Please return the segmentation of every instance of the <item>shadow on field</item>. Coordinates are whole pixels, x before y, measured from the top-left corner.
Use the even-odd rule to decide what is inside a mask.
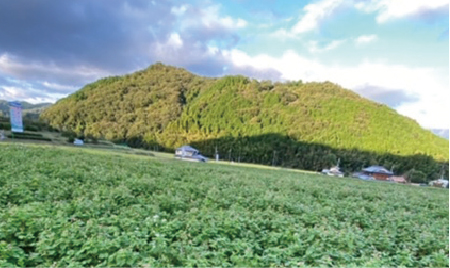
[[[436,161],[433,157],[423,154],[419,154],[407,156],[402,156],[388,153],[384,154],[354,149],[338,149],[319,143],[299,141],[288,136],[275,133],[250,136],[240,136],[236,137],[230,136],[212,139],[208,139],[186,143],[195,148],[199,149],[202,154],[210,158],[210,162],[215,159],[216,147],[221,160],[255,164],[270,165],[281,167],[315,171],[320,171],[325,168],[328,168],[336,164],[340,158],[340,168],[347,173],[358,171],[365,167],[373,165],[380,165],[392,170],[397,174],[403,174],[408,171],[413,170],[422,172],[427,181],[439,178],[443,167],[445,168],[444,172],[448,178],[448,161],[445,163]],[[134,138],[126,141],[128,146],[136,148],[142,148],[173,153],[173,148],[166,148],[162,145],[155,142],[147,142],[140,138]]]
[[[337,149],[318,143],[314,143],[298,141],[284,135],[276,134],[266,134],[257,136],[227,137],[191,142],[190,145],[200,150],[203,155],[213,158],[214,160],[216,147],[221,160],[277,166],[307,170],[319,171],[324,168],[328,168],[336,164],[339,158],[341,170],[348,172],[358,171],[365,167],[373,165],[381,165],[389,169],[393,169],[396,174],[402,174],[412,169],[423,172],[430,179],[435,179],[439,177],[443,165],[445,165],[447,177],[448,177],[448,163],[439,163],[430,156],[422,154],[407,156],[402,156],[391,154],[382,154],[359,150]]]

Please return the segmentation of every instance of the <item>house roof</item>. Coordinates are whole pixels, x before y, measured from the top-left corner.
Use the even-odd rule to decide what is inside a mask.
[[[394,173],[381,166],[371,166],[366,168],[362,171],[373,173],[381,173],[386,174],[393,175]]]
[[[190,151],[194,151],[198,152],[198,150],[189,146],[183,146],[179,148],[176,149],[179,150]]]

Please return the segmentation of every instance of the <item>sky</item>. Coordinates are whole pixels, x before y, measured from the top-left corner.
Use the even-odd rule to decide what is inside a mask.
[[[74,0],[70,1],[48,0],[32,1],[31,0],[0,1],[0,100],[22,100],[34,103],[55,101],[100,78],[133,72],[158,62],[184,68],[199,75],[214,76],[241,74],[260,80],[317,82],[329,81],[354,91],[366,98],[392,107],[399,113],[414,119],[425,128],[449,129],[449,0],[315,0],[311,1],[263,0],[95,0]]]

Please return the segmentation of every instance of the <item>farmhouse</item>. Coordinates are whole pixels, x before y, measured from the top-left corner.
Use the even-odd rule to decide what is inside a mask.
[[[394,173],[381,166],[371,166],[362,170],[363,174],[370,176],[377,180],[388,181],[390,177],[391,177],[395,174]]]
[[[206,162],[207,160],[207,158],[200,154],[198,150],[193,148],[189,146],[182,146],[184,147],[177,148],[175,152],[175,158],[176,158],[187,161],[202,162]]]

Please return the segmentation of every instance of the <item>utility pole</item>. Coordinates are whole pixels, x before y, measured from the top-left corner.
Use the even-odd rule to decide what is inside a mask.
[[[239,147],[238,161],[239,164],[240,162],[240,156],[241,148]]]
[[[230,147],[229,156],[229,160],[231,164],[231,155],[232,149]]]
[[[273,153],[272,166],[275,166],[275,155],[276,151],[274,149]]]
[[[217,146],[215,148],[215,152],[216,162],[218,162],[219,161],[219,157],[218,153]]]
[[[393,174],[394,172],[395,165],[391,166],[390,172],[391,171]]]

